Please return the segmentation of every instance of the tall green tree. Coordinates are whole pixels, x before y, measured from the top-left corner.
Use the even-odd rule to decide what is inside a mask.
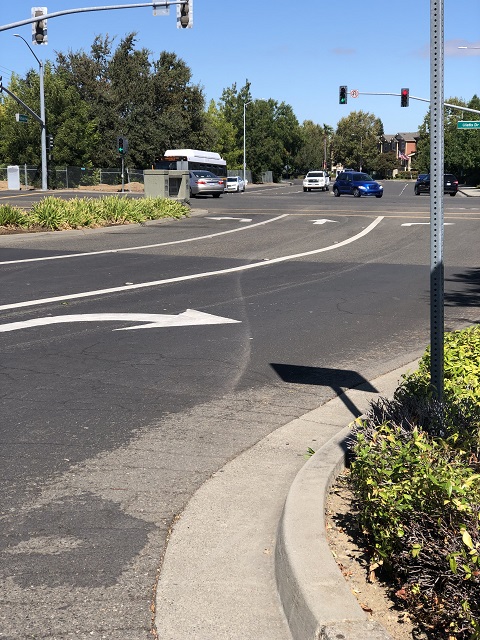
[[[294,160],[301,143],[300,127],[291,107],[284,102],[280,103],[272,99],[267,100],[253,100],[246,110],[246,136],[247,166],[252,172],[254,179],[259,179],[264,172],[272,170],[274,181],[278,181],[286,171],[290,171],[294,164]]]
[[[216,105],[214,100],[211,100],[207,112],[207,125],[210,129],[210,135],[213,143],[208,148],[220,154],[226,160],[228,168],[233,169],[241,169],[243,165],[243,155],[242,150],[238,144],[239,135],[233,124],[227,120],[224,112]]]
[[[343,164],[343,166],[368,171],[372,170],[376,158],[379,152],[378,145],[379,136],[383,134],[383,125],[380,119],[373,114],[361,111],[355,111],[339,121],[333,141],[333,154],[335,162]]]
[[[295,157],[295,166],[298,173],[305,174],[310,170],[323,168],[325,163],[325,168],[329,168],[330,164],[330,159],[331,143],[334,131],[333,128],[325,124],[319,125],[310,120],[305,120],[300,128],[301,142],[299,150]]]
[[[44,84],[47,133],[53,135],[55,144],[53,153],[56,164],[91,166],[91,149],[96,146],[98,140],[97,131],[97,123],[89,105],[62,74],[56,73],[51,64],[47,63],[44,69]],[[29,115],[27,124],[16,122],[15,114],[24,110],[12,97],[8,96],[4,101],[0,116],[0,161],[4,163],[39,165],[41,156],[41,129],[39,123]],[[29,70],[24,78],[12,74],[8,88],[36,113],[40,115],[40,102],[39,75],[35,70]]]
[[[480,114],[464,111],[445,106],[444,119],[444,166],[445,172],[453,173],[462,181],[477,185],[480,181],[480,136],[478,130],[468,130],[458,129],[457,124],[459,120],[480,120]],[[417,146],[417,151],[415,159],[415,168],[422,172],[430,172],[430,112],[425,117],[423,122],[419,128],[420,136]],[[480,98],[475,94],[469,102],[454,97],[446,100],[447,103],[480,111]]]
[[[150,167],[155,158],[163,154],[167,148],[209,147],[214,137],[205,112],[205,101],[202,88],[192,83],[192,74],[185,62],[172,53],[163,51],[157,60],[150,62],[151,52],[144,48],[136,49],[136,33],[131,33],[121,40],[117,47],[113,49],[113,41],[107,36],[95,38],[89,54],[83,51],[57,54],[56,70],[65,75],[91,108],[97,123],[98,141],[91,154],[98,166],[109,166],[118,164],[116,137],[122,135],[129,139],[128,164],[139,167]]]

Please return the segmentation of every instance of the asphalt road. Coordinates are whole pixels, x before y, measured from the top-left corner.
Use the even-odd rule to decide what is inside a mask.
[[[194,491],[215,471],[276,428],[320,404],[342,390],[382,374],[422,353],[429,340],[429,196],[414,197],[412,183],[387,182],[383,199],[334,198],[330,193],[303,193],[300,184],[250,187],[245,194],[226,194],[218,200],[205,197],[192,200],[193,215],[189,219],[98,230],[0,236],[1,427],[0,639],[126,638],[136,640],[151,638],[154,589],[169,528]],[[480,321],[478,252],[480,200],[460,196],[445,199],[445,314],[447,330]],[[42,194],[1,194],[0,203],[12,198],[17,204]],[[204,313],[191,325],[193,313],[181,316],[188,309]]]

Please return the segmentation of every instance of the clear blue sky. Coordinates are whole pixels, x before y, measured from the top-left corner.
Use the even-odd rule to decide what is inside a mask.
[[[345,0],[341,3],[316,0],[194,0],[194,29],[176,30],[175,7],[171,7],[170,16],[154,16],[151,8],[95,12],[65,16],[50,20],[48,24],[48,46],[34,46],[35,53],[43,60],[54,59],[55,51],[88,50],[96,34],[108,34],[119,38],[132,31],[138,32],[138,46],[148,48],[155,59],[162,50],[174,52],[192,69],[193,81],[204,88],[206,99],[218,101],[224,88],[236,83],[239,88],[249,79],[254,100],[271,98],[291,105],[299,121],[310,120],[335,127],[340,119],[354,110],[368,111],[381,119],[386,133],[415,132],[423,120],[429,104],[411,100],[409,108],[400,108],[400,98],[389,96],[360,96],[356,99],[349,97],[347,106],[338,105],[338,88],[342,83],[361,92],[400,92],[401,87],[409,87],[411,95],[429,99],[430,70],[429,66],[430,0]],[[457,45],[480,46],[480,0],[445,0],[445,99],[457,97],[469,100],[475,93],[480,94],[480,50],[459,50]],[[22,41],[11,34],[17,32],[31,42],[31,29],[30,25],[0,33],[0,73],[6,83],[12,71],[23,74],[37,63]],[[5,25],[30,17],[33,2],[29,0],[1,1],[0,25]],[[64,9],[129,3],[125,0],[49,0],[46,5],[50,13]]]

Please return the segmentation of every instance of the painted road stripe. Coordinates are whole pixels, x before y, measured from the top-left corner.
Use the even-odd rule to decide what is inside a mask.
[[[98,296],[127,291],[130,291],[167,284],[198,279],[250,270],[296,259],[338,249],[354,242],[369,234],[384,218],[384,216],[379,216],[369,225],[359,233],[345,240],[326,247],[301,253],[289,255],[240,266],[215,271],[199,273],[160,280],[121,286],[107,289],[96,290],[67,295],[28,301],[4,305],[0,305],[0,310],[17,309],[64,301]]]

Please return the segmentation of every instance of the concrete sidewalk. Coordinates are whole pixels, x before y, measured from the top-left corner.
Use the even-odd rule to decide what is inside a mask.
[[[463,194],[469,197],[480,197],[480,189],[475,187],[466,187],[460,186],[458,190]]]
[[[367,410],[371,401],[379,396],[391,396],[398,385],[402,374],[417,368],[417,360],[342,395],[278,429],[223,467],[198,490],[175,525],[169,540],[157,587],[155,621],[160,640],[308,640],[343,637],[349,640],[384,640],[389,637],[382,628],[368,620],[336,566],[325,538],[323,502],[330,484],[343,464],[343,440],[353,419]],[[317,452],[306,463],[305,454],[309,446]]]

